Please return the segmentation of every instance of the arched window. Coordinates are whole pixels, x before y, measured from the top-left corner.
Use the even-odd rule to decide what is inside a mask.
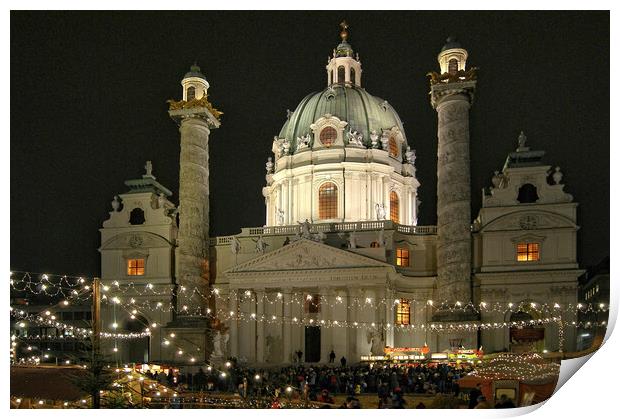
[[[332,127],[329,126],[324,128],[323,129],[320,133],[320,140],[321,144],[327,147],[331,146],[335,141],[337,137],[337,131]]]
[[[190,101],[195,99],[195,87],[192,86],[187,89],[187,101]]]
[[[373,248],[379,248],[381,247],[379,242],[375,241],[373,241],[372,243],[371,241],[370,247]]]
[[[350,80],[351,84],[356,84],[356,80],[355,77],[356,75],[355,70],[356,69],[352,68],[350,70]]]
[[[319,189],[319,219],[332,219],[337,217],[338,203],[338,193],[337,186],[331,182],[327,182],[322,185]]]
[[[448,72],[453,75],[457,73],[458,69],[458,60],[454,58],[453,58],[449,60],[448,65]]]
[[[398,146],[396,141],[394,137],[392,135],[389,139],[389,144],[388,142],[389,150],[389,155],[394,158],[398,157],[399,153],[398,152]]]
[[[521,186],[519,189],[517,200],[521,203],[536,203],[539,198],[537,194],[537,188],[533,185],[528,183]]]
[[[344,66],[340,66],[339,68],[338,66],[338,83],[344,83],[345,81],[345,70]]]
[[[144,211],[140,208],[135,208],[131,211],[130,215],[129,222],[132,225],[139,225],[144,224],[145,220]]]
[[[399,223],[399,199],[398,195],[395,191],[391,191],[390,194],[390,218],[393,222],[398,223]]]

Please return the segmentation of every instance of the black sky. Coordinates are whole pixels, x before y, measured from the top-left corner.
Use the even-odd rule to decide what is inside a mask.
[[[196,59],[210,83],[210,100],[224,112],[221,128],[212,132],[210,143],[211,235],[237,234],[242,226],[264,225],[264,166],[273,139],[285,121],[287,108],[293,110],[306,94],[326,87],[325,60],[338,42],[338,23],[345,17],[350,23],[350,43],[361,56],[363,68],[362,85],[372,94],[388,100],[401,115],[410,146],[416,150],[422,225],[436,223],[436,112],[429,106],[427,72],[438,68],[436,56],[448,35],[456,35],[470,54],[468,65],[480,66],[478,88],[471,118],[472,215],[480,208],[481,188],[490,186],[492,172],[501,168],[508,152],[514,150],[519,130],[525,130],[530,147],[547,150],[546,163],[562,167],[566,189],[579,203],[579,253],[582,266],[593,265],[609,253],[609,12],[464,12],[460,11],[388,12],[11,12],[11,269],[92,276],[99,274],[99,228],[108,215],[112,196],[127,191],[122,181],[141,176],[145,160],[152,160],[156,179],[173,191],[177,203],[179,138],[175,124],[168,118],[166,99],[181,97],[180,79]]]

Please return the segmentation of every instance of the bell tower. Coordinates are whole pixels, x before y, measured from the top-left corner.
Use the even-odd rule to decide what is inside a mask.
[[[470,318],[472,313],[467,314],[458,309],[458,302],[464,305],[472,301],[471,282],[471,239],[469,123],[469,110],[473,100],[476,87],[476,68],[466,69],[467,51],[451,36],[438,55],[438,60],[441,73],[429,72],[431,105],[438,113],[437,188],[437,224],[438,228],[436,302],[457,305],[457,309],[435,311],[434,319],[449,321]]]
[[[194,64],[182,79],[183,99],[179,101],[169,100],[169,116],[179,125],[180,139],[179,210],[179,230],[177,243],[178,247],[176,266],[177,268],[176,319],[166,328],[183,334],[185,339],[191,341],[198,347],[206,348],[208,325],[208,303],[202,296],[208,296],[210,276],[209,271],[209,162],[208,143],[211,130],[220,127],[220,112],[214,108],[208,100],[207,92],[209,84],[198,66]]]

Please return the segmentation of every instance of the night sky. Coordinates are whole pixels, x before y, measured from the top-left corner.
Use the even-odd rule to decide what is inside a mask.
[[[10,261],[12,270],[95,276],[100,272],[99,229],[107,216],[113,196],[127,191],[123,180],[141,177],[145,160],[152,160],[156,179],[174,192],[172,200],[178,204],[179,136],[176,125],[167,115],[166,99],[181,97],[180,79],[196,59],[210,84],[210,101],[224,113],[221,128],[212,131],[210,142],[211,235],[237,234],[243,226],[264,225],[264,164],[273,140],[286,120],[286,109],[294,110],[303,96],[326,87],[325,61],[339,41],[339,22],[345,17],[350,25],[350,42],[363,61],[362,85],[372,94],[388,100],[402,118],[409,144],[417,151],[417,173],[421,203],[420,226],[436,223],[436,114],[429,104],[426,72],[438,69],[436,57],[447,36],[454,35],[469,52],[468,66],[479,66],[478,88],[471,115],[472,216],[479,212],[482,187],[490,187],[493,170],[500,170],[508,153],[516,148],[518,131],[525,130],[530,148],[546,150],[545,163],[561,166],[567,191],[578,201],[579,261],[586,268],[609,254],[609,12],[600,12],[264,12],[11,12],[11,168]]]

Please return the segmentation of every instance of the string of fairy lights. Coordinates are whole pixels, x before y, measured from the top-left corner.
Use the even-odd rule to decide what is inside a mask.
[[[276,292],[271,295],[247,290],[225,294],[216,287],[204,292],[198,288],[190,289],[182,286],[113,281],[101,284],[101,302],[112,306],[113,323],[109,325],[114,331],[100,332],[100,338],[114,340],[114,352],[118,351],[117,341],[150,337],[153,329],[163,326],[156,322],[146,324],[142,319],[149,318],[148,314],[156,311],[190,315],[201,315],[200,307],[190,308],[182,306],[177,310],[172,302],[180,295],[187,301],[197,297],[207,302],[213,299],[220,302],[216,307],[228,307],[229,298],[237,299],[237,311],[229,311],[225,308],[207,309],[207,313],[222,321],[252,322],[273,325],[288,324],[302,326],[318,325],[329,328],[371,329],[404,333],[423,332],[434,333],[532,327],[557,324],[561,348],[566,327],[587,328],[606,326],[606,321],[600,322],[565,320],[567,314],[607,312],[608,307],[602,304],[596,305],[582,303],[562,305],[558,303],[542,304],[531,302],[512,303],[484,302],[478,303],[419,301],[406,297],[379,298],[365,297],[344,298],[340,295],[315,295],[302,292]],[[538,319],[497,322],[472,321],[463,323],[443,323],[421,322],[406,324],[398,324],[393,322],[349,321],[320,318],[305,313],[298,317],[261,313],[243,310],[242,305],[256,306],[260,303],[301,308],[311,304],[333,309],[340,307],[364,311],[369,310],[390,309],[404,301],[416,308],[483,313],[502,313],[535,312],[541,315]],[[14,291],[50,297],[64,297],[56,306],[62,309],[72,304],[83,304],[92,297],[93,280],[89,278],[25,272],[11,272],[10,285]],[[62,330],[63,336],[43,335],[12,337],[12,351],[16,345],[16,340],[25,342],[29,341],[61,339],[91,339],[92,330],[61,322],[57,319],[52,307],[35,314],[11,307],[11,316],[15,318],[18,327],[25,328],[28,323]],[[193,364],[199,358],[200,348],[187,350],[173,332],[162,338],[162,345],[175,350],[175,354]],[[118,333],[117,309],[127,315],[131,320],[141,322],[144,328],[142,332]]]
[[[224,295],[220,289],[215,287],[207,291],[168,284],[158,284],[111,281],[110,283],[102,283],[102,301],[110,299],[118,303],[126,297],[136,307],[151,311],[158,310],[172,312],[179,314],[200,314],[185,305],[178,308],[171,302],[180,295],[187,301],[199,296],[205,302],[215,299],[225,304],[230,298],[237,298],[240,304],[247,302],[256,304],[261,303],[272,305],[280,304],[303,307],[310,303],[333,309],[340,307],[362,310],[372,309],[376,310],[397,305],[404,301],[415,307],[423,307],[428,306],[437,311],[457,311],[479,313],[502,313],[523,311],[557,315],[567,313],[596,313],[608,311],[608,306],[604,304],[581,303],[573,304],[523,302],[481,302],[477,304],[472,302],[420,300],[403,295],[392,298],[354,297],[346,297],[336,294],[315,295],[300,291],[289,292],[281,291],[270,294],[262,292],[260,296],[251,290],[239,291]],[[34,274],[26,272],[11,272],[11,286],[14,290],[53,297],[61,296],[81,301],[91,298],[92,281],[79,277],[69,277],[65,275]],[[56,278],[58,283],[54,282],[52,278]],[[153,300],[146,297],[157,298]]]

